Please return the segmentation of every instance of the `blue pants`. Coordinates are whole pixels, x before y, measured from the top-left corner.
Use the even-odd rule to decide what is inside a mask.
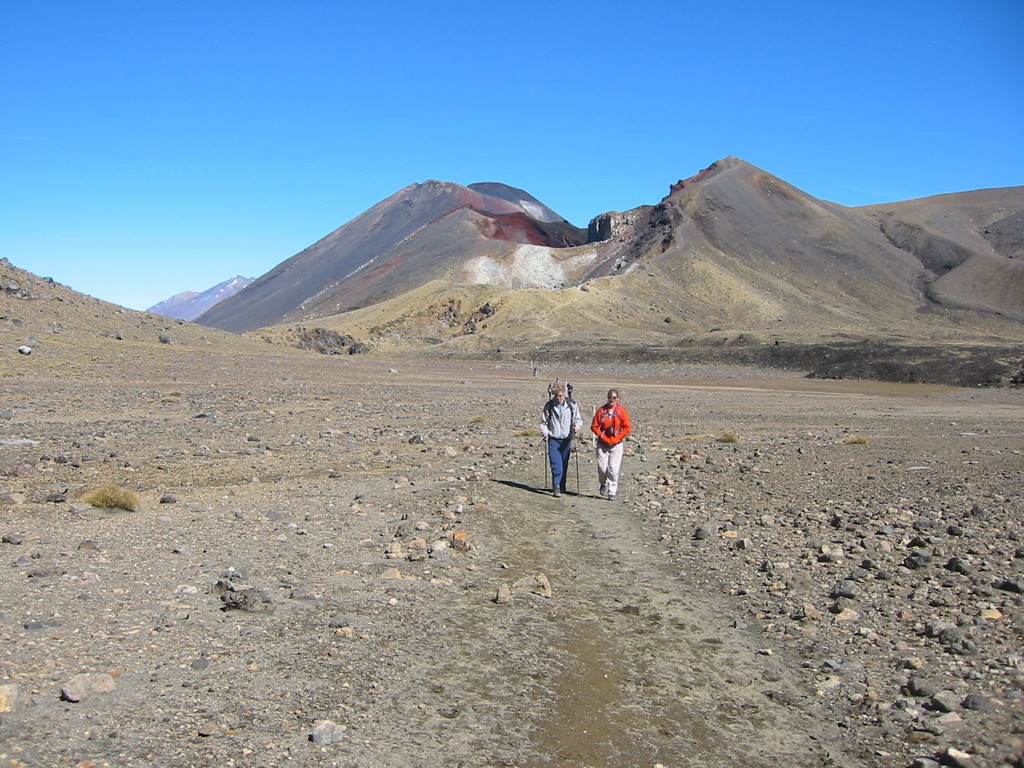
[[[552,490],[557,489],[564,492],[566,488],[570,452],[572,444],[572,436],[561,439],[549,437],[547,442],[549,462],[551,467],[552,481]]]

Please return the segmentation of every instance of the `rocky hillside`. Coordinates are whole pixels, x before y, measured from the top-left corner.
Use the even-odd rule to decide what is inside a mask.
[[[927,297],[938,304],[988,311],[1024,321],[1024,207],[1021,202],[1024,188],[982,190],[860,209],[899,250],[913,254],[924,271],[924,289]]]
[[[84,295],[48,278],[42,278],[14,266],[6,259],[0,259],[0,355],[4,362],[0,369],[0,377],[36,376],[55,372],[65,378],[93,375],[96,370],[111,366],[138,372],[151,366],[174,365],[183,353],[207,363],[225,354],[294,356],[303,354],[294,348],[270,347],[265,343],[161,315],[134,311]]]

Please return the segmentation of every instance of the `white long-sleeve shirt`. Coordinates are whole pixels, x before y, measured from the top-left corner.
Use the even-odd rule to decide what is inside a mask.
[[[562,404],[553,399],[544,406],[540,428],[542,436],[558,439],[564,439],[572,436],[574,426],[578,432],[582,425],[582,420],[578,406],[574,401],[566,399]]]

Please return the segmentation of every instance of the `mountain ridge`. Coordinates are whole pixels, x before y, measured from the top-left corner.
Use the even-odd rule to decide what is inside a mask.
[[[1012,225],[1024,214],[1024,187],[954,193],[877,206],[852,208],[819,199],[738,158],[726,158],[673,185],[659,203],[595,216],[578,244],[556,248],[485,237],[495,219],[461,207],[427,223],[371,266],[403,273],[404,283],[360,305],[360,295],[383,273],[359,275],[325,292],[348,296],[342,311],[323,313],[329,302],[311,303],[274,324],[249,332],[285,343],[296,343],[304,330],[315,326],[353,340],[348,349],[388,356],[443,356],[456,357],[559,356],[593,360],[609,355],[665,360],[728,358],[733,361],[814,368],[816,375],[886,376],[907,380],[941,377],[944,358],[977,365],[979,380],[992,381],[1016,370],[1024,335],[1024,262],[1017,258],[1024,245],[1024,234]],[[976,355],[999,360],[991,365],[971,363]]]
[[[175,295],[150,307],[145,311],[187,321],[194,320],[219,302],[233,295],[253,281],[253,278],[248,278],[238,275],[201,292],[187,291]]]
[[[854,316],[886,311],[894,304],[913,311],[932,305],[995,313],[1024,321],[1024,261],[1013,261],[1022,248],[1020,229],[1013,226],[1024,213],[1024,188],[956,193],[879,206],[851,208],[818,199],[739,158],[728,157],[673,185],[660,203],[594,216],[584,234],[524,191],[494,183],[463,186],[432,180],[406,187],[281,264],[196,321],[235,332],[292,322],[305,323],[369,306],[436,279],[499,285],[512,289],[577,287],[599,277],[619,275],[666,259],[696,259],[770,303],[786,305],[790,312],[809,311]],[[988,238],[964,224],[984,207]],[[952,214],[958,223],[952,229],[939,226]],[[1000,205],[1005,211],[1001,219],[986,212]]]

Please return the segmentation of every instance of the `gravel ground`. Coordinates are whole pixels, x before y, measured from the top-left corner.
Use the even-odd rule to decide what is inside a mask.
[[[722,766],[1020,766],[1024,757],[1023,393],[805,380],[746,369],[584,368],[531,372],[510,367],[361,362],[351,359],[230,357],[197,363],[183,355],[178,363],[0,378],[0,766]],[[535,431],[549,376],[571,376],[585,414],[617,385],[636,422],[617,502],[600,499],[588,441],[582,444],[566,497],[547,495],[541,445]],[[108,482],[139,495],[137,510],[97,508],[81,502],[82,494]]]

